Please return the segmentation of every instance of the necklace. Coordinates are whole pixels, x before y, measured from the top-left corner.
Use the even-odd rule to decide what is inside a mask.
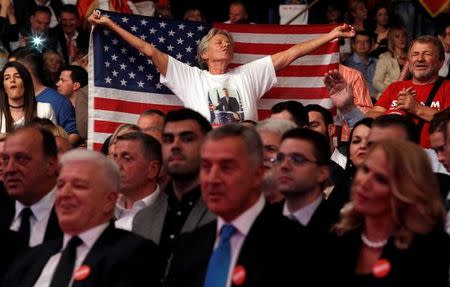
[[[361,239],[364,244],[365,245],[370,248],[381,248],[385,246],[386,245],[388,241],[387,239],[380,241],[372,241],[367,238],[367,236],[363,233],[361,233]]]
[[[16,108],[14,109],[23,108],[24,107],[24,103],[23,105],[17,106],[9,105],[10,108]]]

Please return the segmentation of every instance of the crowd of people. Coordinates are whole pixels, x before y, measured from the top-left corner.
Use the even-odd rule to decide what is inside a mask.
[[[235,68],[229,67],[234,54],[234,39],[227,30],[212,28],[198,44],[199,68],[184,64],[122,28],[100,12],[81,16],[76,1],[36,0],[25,10],[23,1],[0,0],[0,34],[4,61],[0,75],[0,215],[0,286],[202,286],[206,287],[311,285],[318,286],[450,286],[450,21],[437,18],[432,27],[420,30],[404,15],[393,17],[403,5],[412,4],[420,21],[429,20],[413,1],[324,1],[310,10],[310,23],[317,23],[323,13],[322,22],[338,24],[329,33]],[[149,58],[160,74],[160,82],[170,88],[186,107],[166,113],[156,109],[143,110],[136,122],[119,125],[103,144],[100,152],[86,148],[88,118],[87,27],[109,29]],[[323,83],[334,105],[334,110],[293,100],[278,102],[272,108],[268,119],[258,120],[257,101],[278,82],[275,73],[335,38],[341,43],[339,67],[324,74]],[[194,21],[219,21],[234,24],[275,23],[277,5],[308,4],[309,1],[264,1],[256,11],[250,1],[226,1],[226,18],[222,19],[219,12],[204,13],[207,4],[200,1],[173,1],[170,6],[153,5],[155,15]],[[218,111],[231,113],[230,123],[218,127],[213,124]],[[209,98],[211,89],[222,95],[215,106]]]

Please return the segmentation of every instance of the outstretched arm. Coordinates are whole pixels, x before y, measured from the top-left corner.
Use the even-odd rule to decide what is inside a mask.
[[[324,44],[336,38],[341,37],[353,37],[355,34],[353,27],[347,24],[342,25],[337,27],[328,33],[320,36],[320,37],[301,43],[295,45],[286,50],[275,54],[271,56],[274,67],[276,71],[280,70],[284,68],[290,64],[296,59],[305,55],[311,52],[319,47]]]
[[[152,61],[162,75],[165,76],[167,72],[168,62],[168,55],[162,52],[155,47],[151,44],[132,34],[119,26],[115,23],[109,18],[103,15],[96,11],[95,10],[87,20],[95,26],[104,26],[117,34],[125,41],[148,57],[152,58]]]

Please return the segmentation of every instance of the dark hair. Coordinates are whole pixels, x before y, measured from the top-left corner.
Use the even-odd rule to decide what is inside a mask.
[[[353,178],[353,177],[356,172],[356,168],[350,158],[350,149],[351,143],[355,129],[359,126],[363,125],[368,127],[371,128],[373,124],[374,119],[372,118],[363,118],[354,125],[350,132],[349,139],[349,141],[346,147],[347,162],[344,170],[347,178],[348,178],[350,182]]]
[[[313,148],[313,152],[316,159],[318,165],[330,165],[330,160],[331,154],[329,145],[328,141],[325,136],[313,130],[306,128],[297,128],[289,130],[283,134],[281,142],[282,142],[288,139],[292,139],[303,140],[309,142]]]
[[[41,81],[44,79],[43,74],[43,57],[41,53],[35,49],[30,47],[22,47],[24,48],[19,48],[13,51],[9,55],[9,59],[14,58],[18,62],[24,65],[32,75],[36,78]]]
[[[261,140],[258,134],[254,128],[250,128],[243,126],[238,123],[231,123],[214,129],[208,133],[206,137],[205,142],[209,140],[221,140],[225,138],[236,137],[240,138],[243,142],[247,152],[249,158],[255,166],[262,164],[263,160],[263,145]]]
[[[443,132],[446,126],[446,123],[450,121],[450,107],[447,108],[435,114],[434,115],[430,123],[429,132],[429,134],[439,131],[439,132]]]
[[[32,119],[32,121],[27,125],[30,126],[34,126],[41,127],[45,129],[57,126],[51,120],[47,118],[42,118],[36,117]]]
[[[165,118],[165,115],[163,111],[156,109],[148,109],[144,111],[139,115],[143,116],[152,115],[157,115],[163,118]]]
[[[71,78],[73,82],[77,82],[80,83],[80,87],[83,87],[87,85],[88,83],[88,75],[87,71],[83,68],[79,66],[73,65],[68,65],[61,70],[64,71],[69,71],[71,72],[70,77]]]
[[[191,109],[185,108],[182,109],[168,112],[165,118],[165,122],[164,125],[165,125],[169,122],[175,122],[187,120],[192,120],[196,121],[199,125],[203,134],[207,134],[212,128],[210,122],[204,117],[199,113]]]
[[[291,114],[294,119],[295,123],[300,127],[307,126],[309,121],[307,111],[306,113],[305,108],[302,103],[293,100],[289,100],[289,101],[280,102],[271,107],[271,113],[274,114],[280,113],[286,110],[287,111]]]
[[[34,130],[41,134],[42,139],[42,143],[41,141],[43,153],[46,158],[57,158],[57,154],[58,152],[56,143],[55,138],[51,131],[47,129],[33,125],[26,125],[22,127],[17,129],[10,134],[13,135],[25,130]],[[40,143],[36,143],[34,144],[38,144]]]
[[[36,116],[37,107],[37,103],[35,97],[33,84],[31,76],[27,69],[21,64],[17,62],[7,62],[4,66],[1,72],[0,77],[1,92],[0,101],[0,110],[5,116],[5,122],[6,132],[11,132],[14,128],[14,121],[11,115],[9,105],[8,96],[5,90],[4,83],[4,74],[7,68],[15,68],[19,74],[23,83],[24,93],[23,92],[24,104],[23,108],[24,110],[24,123],[27,124]]]
[[[397,126],[403,129],[407,135],[408,140],[415,143],[419,143],[419,133],[416,125],[413,121],[406,117],[401,115],[393,114],[387,114],[378,117],[374,120],[372,126],[375,127],[375,126],[379,127],[384,128],[392,126]]]
[[[132,141],[138,141],[141,145],[144,152],[144,155],[147,160],[155,160],[161,163],[162,161],[162,156],[161,145],[159,141],[153,137],[144,133],[140,132],[131,132],[117,137],[117,141],[125,140]]]
[[[352,45],[353,44],[354,44],[356,40],[356,37],[359,36],[366,36],[370,39],[369,40],[371,44],[373,40],[373,36],[366,31],[367,30],[363,30],[361,31],[357,31],[355,34],[355,36],[351,38]]]
[[[42,12],[47,14],[51,17],[52,14],[50,9],[49,7],[40,5],[36,5],[33,10],[33,11],[32,15],[36,15],[38,12]]]
[[[310,104],[305,106],[305,109],[307,113],[314,111],[320,113],[326,126],[327,126],[334,123],[333,118],[333,116],[330,110],[327,109],[320,105],[316,104]]]
[[[77,18],[79,18],[79,14],[77,6],[76,6],[72,4],[65,4],[60,8],[59,15],[58,14],[59,18],[63,12],[66,13],[68,13],[76,15]]]

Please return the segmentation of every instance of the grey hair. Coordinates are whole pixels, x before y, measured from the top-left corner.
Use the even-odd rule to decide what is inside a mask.
[[[288,120],[278,119],[269,119],[271,118],[258,122],[258,123],[256,127],[256,131],[259,132],[263,131],[267,131],[278,134],[281,136],[287,131],[298,127],[294,122]]]
[[[263,162],[263,145],[261,140],[259,136],[254,128],[248,128],[236,123],[231,123],[233,124],[228,124],[215,129],[211,130],[206,136],[205,142],[211,140],[221,140],[225,138],[236,137],[240,138],[243,142],[247,152],[247,154],[250,159],[255,166],[255,167],[261,165]]]
[[[232,47],[234,47],[234,40],[231,34],[231,33],[226,30],[217,28],[213,28],[204,36],[203,36],[197,48],[197,54],[198,62],[200,66],[200,68],[205,69],[207,68],[207,62],[202,59],[202,55],[207,49],[210,41],[215,35],[220,34],[225,35],[230,41]]]
[[[59,161],[60,167],[74,162],[90,162],[94,163],[98,165],[98,170],[103,171],[104,181],[109,184],[113,192],[119,192],[120,188],[120,171],[117,163],[107,157],[101,153],[94,151],[82,149],[75,149],[63,154]]]
[[[410,45],[408,51],[408,56],[409,54],[411,49],[415,43],[428,44],[430,44],[437,48],[438,55],[438,60],[440,61],[444,61],[445,59],[445,50],[443,45],[441,41],[439,38],[429,35],[422,35],[413,40]]]

